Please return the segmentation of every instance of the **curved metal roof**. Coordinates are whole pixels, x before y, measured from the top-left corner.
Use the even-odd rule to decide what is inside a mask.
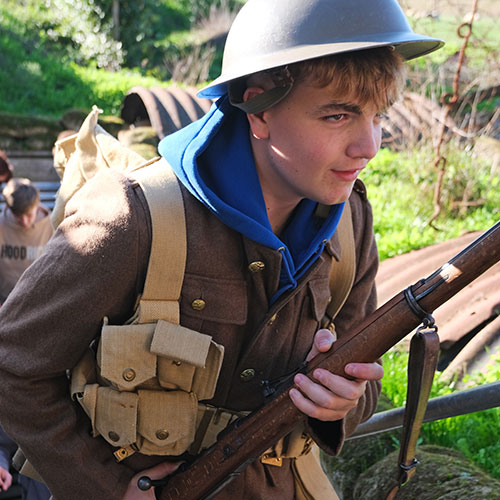
[[[176,87],[163,88],[158,86],[149,88],[141,86],[135,86],[127,93],[122,104],[121,117],[126,123],[134,124],[145,120],[149,121],[160,139],[201,118],[210,108],[212,104],[212,100],[196,97],[197,90],[192,88],[183,89]]]

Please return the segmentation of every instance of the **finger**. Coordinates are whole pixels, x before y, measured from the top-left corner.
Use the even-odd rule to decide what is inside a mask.
[[[353,381],[331,373],[326,370],[318,369],[313,372],[314,381],[304,375],[300,374],[295,377],[295,381],[298,387],[306,397],[316,404],[322,407],[332,409],[349,409],[356,405],[365,390],[366,381]]]
[[[335,338],[331,331],[327,329],[321,329],[316,332],[313,343],[312,347],[305,361],[309,361],[314,358],[317,354],[321,352],[325,352],[329,350],[335,340]]]
[[[344,370],[346,374],[360,380],[382,380],[384,373],[384,369],[380,364],[376,363],[350,363],[345,366]]]
[[[11,485],[12,480],[10,479],[12,478],[7,476],[4,480],[0,479],[0,491],[4,491],[8,490]]]
[[[176,471],[183,462],[171,462],[165,461],[155,466],[140,473],[141,476],[146,475],[151,479],[155,480],[164,478],[166,476],[171,474]]]
[[[289,392],[290,397],[297,408],[306,415],[312,418],[324,421],[333,421],[342,419],[348,411],[334,410],[323,408],[315,404],[309,399],[304,396],[299,390],[292,388]]]
[[[0,473],[0,488],[5,491],[11,486],[12,481],[12,477],[8,471],[2,471],[2,473]],[[0,469],[2,469],[1,466]]]

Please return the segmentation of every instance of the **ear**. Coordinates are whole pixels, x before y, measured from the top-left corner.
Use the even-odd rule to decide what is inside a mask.
[[[266,111],[254,114],[247,114],[247,116],[252,134],[256,139],[264,139],[268,138],[269,134],[265,117],[265,112]],[[253,86],[255,87],[248,87],[243,95],[243,100],[244,102],[254,97],[259,94],[264,92],[264,88]]]

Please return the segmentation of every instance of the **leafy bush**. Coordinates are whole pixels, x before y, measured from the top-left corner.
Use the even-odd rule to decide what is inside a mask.
[[[105,19],[103,11],[94,3],[83,0],[46,0],[42,2],[35,0],[24,0],[20,3],[16,0],[3,0],[0,12],[0,23],[24,41],[33,49],[43,50],[45,53],[60,57],[67,62],[74,62],[78,64],[93,64],[99,67],[111,69],[118,69],[123,61],[123,53],[120,42],[113,40],[111,32],[112,27],[109,19]]]
[[[42,42],[33,35],[25,35],[23,31],[17,24],[17,20],[6,14],[4,8],[0,7],[2,29],[0,33],[0,104],[0,110],[18,114],[35,115],[61,116],[68,110],[75,107],[89,109],[96,104],[108,114],[119,115],[124,96],[133,85],[164,85],[164,82],[151,78],[145,78],[136,70],[123,70],[119,72],[110,72],[90,66],[81,66],[67,60],[56,53],[52,54],[47,53]]]
[[[124,66],[131,68],[136,67],[144,73],[150,72],[164,76],[164,51],[165,41],[171,33],[190,29],[190,12],[183,3],[174,1],[139,0],[132,2],[120,2],[119,17],[120,21],[119,32],[119,39],[122,45],[124,53]],[[112,19],[112,3],[108,0],[95,0],[103,13],[105,19]]]

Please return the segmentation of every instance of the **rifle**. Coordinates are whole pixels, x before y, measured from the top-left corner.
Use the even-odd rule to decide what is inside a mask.
[[[500,220],[459,253],[430,275],[399,293],[363,320],[357,328],[336,341],[327,353],[321,353],[308,363],[304,363],[297,371],[307,375],[320,367],[345,377],[344,367],[350,362],[374,362],[419,325],[424,318],[429,318],[432,311],[441,305],[500,260]],[[237,420],[222,432],[215,443],[198,457],[193,463],[181,468],[165,480],[153,481],[145,477],[139,479],[139,487],[143,489],[166,483],[160,494],[160,500],[207,500],[214,496],[229,482],[238,476],[245,468],[307,417],[295,407],[288,395],[289,390],[293,387],[293,374],[274,391],[268,402],[247,416]]]

